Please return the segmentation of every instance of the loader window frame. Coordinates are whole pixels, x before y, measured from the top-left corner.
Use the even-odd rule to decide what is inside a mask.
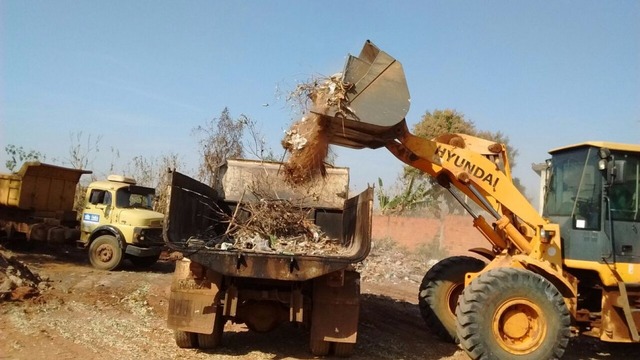
[[[617,175],[613,183],[609,186],[608,194],[610,201],[611,219],[615,221],[636,221],[640,220],[640,155],[618,152],[611,152],[615,160],[617,171]]]
[[[547,191],[545,195],[544,212],[547,216],[562,216],[571,217],[574,229],[598,231],[601,229],[602,211],[602,198],[603,178],[598,169],[599,156],[596,148],[587,146],[565,150],[552,155],[551,170]]]

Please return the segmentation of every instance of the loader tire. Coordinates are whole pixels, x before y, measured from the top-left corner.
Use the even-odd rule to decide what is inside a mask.
[[[89,256],[91,264],[98,269],[110,271],[119,267],[123,260],[123,250],[115,236],[111,235],[101,235],[94,240],[89,247]]]
[[[483,269],[486,264],[481,260],[467,256],[455,256],[444,259],[433,266],[425,275],[420,286],[418,299],[420,312],[429,329],[444,341],[457,343],[455,311],[459,297],[464,289],[465,274],[469,272],[477,272]]]
[[[481,274],[464,289],[456,311],[457,331],[461,346],[472,359],[493,360],[511,359],[522,360],[559,359],[563,354],[570,338],[570,315],[562,296],[553,284],[540,275],[526,269],[506,268],[496,268]]]
[[[194,348],[198,346],[198,337],[196,333],[177,330],[174,330],[174,338],[177,346],[181,348]]]

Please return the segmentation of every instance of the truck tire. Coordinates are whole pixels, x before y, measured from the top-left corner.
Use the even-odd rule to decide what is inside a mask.
[[[160,256],[158,253],[158,255],[142,257],[134,256],[129,256],[129,259],[135,268],[148,268],[154,265],[158,260]]]
[[[4,231],[5,229],[6,237],[7,241],[12,241],[15,239],[16,231],[13,225],[9,223],[10,224],[5,225]]]
[[[464,288],[465,274],[469,272],[477,272],[483,269],[486,264],[481,260],[467,256],[454,256],[442,260],[433,266],[425,275],[420,286],[418,298],[420,312],[427,326],[440,338],[448,342],[457,343],[455,311],[459,297]]]
[[[310,352],[315,356],[324,356],[328,355],[330,350],[331,344],[331,342],[325,341],[321,339],[311,339],[310,342]]]
[[[226,319],[223,318],[222,313],[222,307],[218,305],[218,309],[215,317],[213,331],[211,334],[197,334],[197,339],[199,348],[204,349],[214,349],[219,345],[221,341],[225,323]]]
[[[338,357],[349,357],[353,354],[355,346],[355,344],[353,343],[336,343],[338,342],[334,343],[334,355]]]
[[[570,315],[562,296],[554,285],[540,275],[526,269],[508,268],[496,268],[481,274],[464,289],[456,311],[457,331],[461,346],[472,359],[515,359],[520,360],[559,359],[563,354],[568,343],[570,335]]]
[[[177,330],[174,330],[174,338],[177,346],[181,348],[194,348],[198,346],[198,337],[196,333]]]
[[[110,271],[115,269],[122,263],[123,257],[123,250],[115,236],[111,235],[101,235],[92,242],[89,248],[89,256],[91,264],[98,269]]]

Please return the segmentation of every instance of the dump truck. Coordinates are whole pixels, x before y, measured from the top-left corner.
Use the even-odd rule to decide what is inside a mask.
[[[77,213],[74,209],[74,203],[77,185],[82,175],[91,173],[91,171],[68,168],[35,162],[26,162],[16,174],[0,174],[0,224],[9,239],[13,238],[22,234],[30,241],[42,241],[55,244],[78,240],[80,236],[78,225]]]
[[[153,210],[155,198],[155,189],[137,185],[135,179],[121,175],[109,175],[106,180],[96,181],[89,184],[86,193],[86,203],[83,210],[81,222],[81,237],[77,244],[82,248],[88,249],[89,259],[92,265],[96,268],[104,270],[113,270],[118,268],[124,260],[129,260],[134,266],[142,268],[150,267],[157,262],[164,247],[164,241],[162,236],[163,222],[164,215]]]
[[[487,248],[471,249],[473,256],[461,256],[444,259],[428,271],[421,284],[418,297],[420,309],[427,324],[445,339],[458,342],[472,359],[561,359],[572,333],[577,333],[595,337],[607,342],[640,343],[640,238],[637,231],[640,226],[640,145],[590,141],[554,149],[548,162],[544,212],[540,214],[514,184],[505,145],[465,134],[443,134],[431,140],[410,134],[405,117],[409,108],[409,93],[402,64],[367,40],[359,56],[348,57],[339,85],[327,89],[345,89],[343,94],[328,94],[327,98],[335,99],[311,110],[324,118],[324,131],[332,144],[358,149],[384,147],[400,160],[432,177],[456,199],[472,217],[474,226],[488,241]],[[468,199],[478,206],[472,207]]]
[[[359,313],[360,277],[353,265],[365,259],[371,249],[372,188],[348,199],[348,171],[344,168],[328,168],[326,177],[303,187],[292,187],[283,180],[280,163],[245,160],[228,160],[221,170],[218,182],[211,187],[176,171],[170,172],[170,186],[164,225],[164,237],[168,246],[183,253],[185,258],[177,262],[169,297],[168,326],[173,329],[177,347],[211,349],[220,345],[226,321],[245,324],[251,331],[268,332],[284,322],[309,329],[309,348],[314,355],[350,356],[356,342]],[[290,201],[306,212],[308,220],[335,241],[336,248],[317,253],[292,249],[276,251],[267,247],[247,246],[237,238],[229,239],[230,220],[242,216],[241,205],[264,202],[265,198]],[[265,221],[250,216],[251,221]]]
[[[86,191],[86,202],[79,220],[74,207],[78,183],[82,174],[91,174],[88,170],[74,169],[37,162],[26,162],[16,174],[0,174],[0,224],[10,239],[22,235],[28,241],[43,241],[53,244],[76,244],[79,248],[88,249],[89,259],[94,267],[105,270],[112,270],[118,267],[125,259],[129,259],[135,266],[148,267],[157,261],[164,246],[162,235],[162,227],[163,215],[152,210],[155,189],[136,185],[136,180],[120,175],[109,175],[106,180],[91,182]]]

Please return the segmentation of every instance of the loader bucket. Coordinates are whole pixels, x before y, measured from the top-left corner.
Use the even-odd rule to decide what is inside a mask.
[[[376,148],[384,146],[385,142],[394,137],[394,127],[402,123],[409,109],[410,97],[405,77],[401,63],[377,47],[367,39],[359,56],[348,56],[342,76],[342,82],[347,85],[346,99],[339,104],[331,106],[315,112],[319,113],[327,118],[331,143],[354,148]]]

